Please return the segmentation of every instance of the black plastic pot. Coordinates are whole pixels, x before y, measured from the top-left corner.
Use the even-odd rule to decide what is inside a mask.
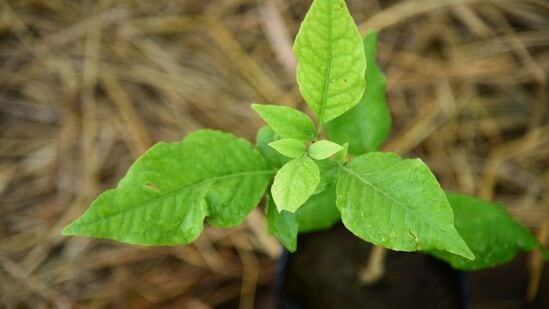
[[[357,274],[369,257],[371,246],[348,232],[341,224],[330,230],[300,235],[298,252],[291,255],[288,251],[278,260],[277,284],[279,308],[295,309],[310,308],[466,308],[468,301],[467,275],[453,269],[446,264],[429,256],[419,253],[389,252],[385,262],[386,271],[382,279],[372,286],[362,287],[357,280]]]

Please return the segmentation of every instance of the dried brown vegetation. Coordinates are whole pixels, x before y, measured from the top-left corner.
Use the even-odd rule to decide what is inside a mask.
[[[157,140],[177,141],[195,129],[206,127],[225,130],[252,139],[261,122],[248,105],[254,101],[305,107],[294,82],[294,62],[291,43],[310,1],[257,0],[173,1],[74,1],[0,0],[0,306],[104,306],[155,307],[159,305],[198,308],[213,306],[237,299],[242,308],[252,306],[256,289],[273,281],[273,261],[280,248],[265,232],[259,208],[242,227],[231,231],[209,230],[193,245],[168,248],[144,248],[82,238],[65,238],[59,235],[62,227],[81,213],[101,190],[114,186],[134,159]],[[394,124],[392,135],[384,149],[425,158],[446,188],[505,202],[513,214],[547,242],[549,237],[549,100],[547,74],[549,70],[549,3],[543,0],[397,1],[349,1],[349,6],[363,34],[370,29],[380,30],[379,61],[389,80],[388,97]],[[532,294],[542,265],[538,256],[532,255]]]

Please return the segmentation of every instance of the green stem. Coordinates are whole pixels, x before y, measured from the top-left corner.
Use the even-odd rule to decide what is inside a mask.
[[[324,128],[322,123],[320,121],[317,128],[316,137],[317,140],[321,139],[321,135],[322,135]]]

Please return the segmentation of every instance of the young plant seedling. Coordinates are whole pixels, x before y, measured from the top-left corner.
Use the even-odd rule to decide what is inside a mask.
[[[63,234],[111,239],[126,243],[151,246],[188,244],[200,236],[205,220],[214,227],[230,228],[241,224],[266,195],[266,218],[269,230],[290,251],[296,251],[298,233],[326,229],[341,220],[347,229],[365,241],[393,250],[406,251],[421,251],[446,261],[456,268],[470,270],[491,267],[507,262],[520,250],[544,249],[529,232],[510,217],[502,206],[464,195],[444,192],[428,166],[420,159],[403,159],[395,154],[376,151],[388,135],[391,122],[385,99],[385,77],[376,64],[376,33],[368,33],[363,41],[343,0],[315,0],[301,25],[295,41],[294,50],[298,60],[297,80],[302,96],[316,117],[315,122],[303,112],[285,106],[252,104],[252,108],[268,124],[258,132],[255,147],[245,140],[227,133],[211,130],[200,130],[190,134],[179,143],[157,143],[135,162],[116,188],[104,192],[95,200],[84,214],[64,229]]]

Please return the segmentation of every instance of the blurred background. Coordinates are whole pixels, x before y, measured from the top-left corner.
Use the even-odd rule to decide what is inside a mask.
[[[243,226],[230,230],[207,229],[198,241],[189,246],[145,248],[83,238],[60,237],[61,228],[84,211],[99,192],[116,185],[132,162],[157,140],[178,141],[194,129],[209,128],[225,130],[252,140],[262,123],[249,106],[254,102],[277,104],[306,108],[295,83],[295,60],[290,47],[310,1],[300,0],[154,0],[108,0],[96,1],[26,0],[12,1],[0,0],[0,307],[153,307],[204,308],[219,306],[248,308],[272,306],[276,259],[281,248],[266,232],[260,208],[255,210]],[[379,30],[378,61],[388,78],[388,101],[393,119],[392,135],[383,148],[408,157],[421,156],[431,167],[445,188],[505,203],[512,214],[547,244],[549,232],[549,105],[547,73],[549,69],[549,2],[545,0],[348,0],[348,5],[363,35],[371,30]],[[528,255],[530,293],[535,291],[543,266],[539,255]]]

